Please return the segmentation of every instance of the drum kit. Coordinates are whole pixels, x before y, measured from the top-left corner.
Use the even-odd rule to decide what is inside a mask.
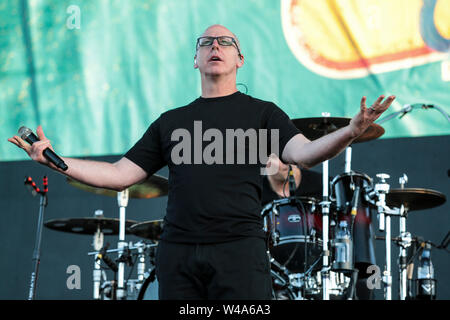
[[[392,189],[387,182],[389,175],[382,173],[376,175],[379,181],[375,183],[367,174],[351,171],[351,146],[346,149],[345,172],[335,177],[330,184],[328,170],[328,161],[324,161],[322,174],[323,192],[321,201],[314,197],[290,197],[272,201],[262,208],[261,215],[268,240],[273,288],[273,299],[312,300],[354,299],[358,271],[356,267],[354,247],[358,245],[358,224],[371,229],[371,212],[377,212],[379,223],[379,230],[384,232],[385,248],[385,267],[381,280],[384,285],[384,299],[392,300],[392,278],[391,243],[395,242],[400,247],[399,266],[399,296],[401,300],[412,299],[410,275],[411,258],[407,251],[417,240],[406,230],[406,219],[410,211],[429,209],[443,204],[446,200],[445,195],[435,190],[416,188],[404,188],[408,178],[404,174],[400,179],[401,188]],[[88,192],[118,198],[119,219],[105,218],[101,209],[96,211],[94,217],[49,220],[44,224],[47,228],[64,232],[93,235],[93,251],[87,254],[93,258],[93,299],[100,300],[158,300],[158,284],[155,275],[155,253],[164,225],[162,220],[139,222],[126,219],[126,209],[129,198],[148,199],[168,195],[168,180],[163,177],[154,174],[146,181],[121,192],[88,186],[68,178],[69,185]],[[314,140],[345,126],[350,122],[350,118],[333,118],[326,115],[319,118],[294,119],[293,122],[308,139]],[[376,139],[385,133],[380,125],[372,124],[366,132],[353,143],[358,143]],[[400,235],[396,238],[391,237],[391,217],[400,218]],[[109,249],[109,243],[104,243],[104,236],[118,236],[117,248]],[[126,235],[133,235],[143,239],[135,243],[124,241]],[[105,270],[113,270],[114,280],[108,280]],[[130,278],[135,265],[137,266],[135,280]],[[131,269],[125,279],[125,267]],[[362,238],[367,237],[368,232],[362,232]],[[117,255],[116,259],[109,258],[111,254]]]
[[[408,179],[405,173],[399,180],[400,188],[393,190],[387,182],[389,175],[382,173],[376,175],[379,181],[375,183],[368,175],[351,170],[351,159],[352,147],[348,146],[345,153],[345,172],[337,176],[329,183],[328,161],[323,162],[322,179],[322,199],[294,196],[275,200],[265,205],[261,214],[264,221],[264,229],[268,237],[274,299],[319,300],[356,299],[355,287],[358,280],[358,273],[368,271],[372,267],[379,268],[368,261],[374,260],[374,248],[368,243],[374,239],[385,240],[385,264],[383,274],[377,280],[384,283],[384,300],[392,300],[392,279],[391,244],[393,240],[400,248],[399,261],[399,300],[416,299],[435,299],[435,287],[429,290],[432,294],[421,294],[421,285],[416,285],[416,294],[412,293],[412,277],[413,259],[420,252],[428,254],[426,248],[431,243],[413,238],[406,228],[406,220],[409,212],[433,208],[443,204],[446,200],[445,195],[435,190],[419,188],[405,188]],[[324,117],[294,119],[292,121],[308,139],[314,140],[349,124],[351,118],[335,118],[323,113]],[[373,123],[354,143],[366,142],[380,137],[385,131],[380,125]],[[371,230],[371,212],[378,214],[379,230],[384,233],[385,237],[375,237]],[[357,265],[355,258],[355,246],[361,247],[366,251],[365,258],[359,259],[370,263]],[[400,234],[398,238],[392,239],[391,218],[399,218]],[[435,286],[435,281],[433,272],[428,272],[427,286]],[[412,248],[420,247],[419,251],[412,255]],[[369,289],[371,284],[366,282]]]

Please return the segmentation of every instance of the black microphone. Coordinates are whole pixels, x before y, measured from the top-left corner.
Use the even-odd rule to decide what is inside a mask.
[[[100,251],[97,258],[103,260],[112,271],[116,273],[118,270],[117,264],[110,259],[106,254],[106,252],[109,246],[109,243],[107,243]]]
[[[296,189],[296,185],[294,175],[294,171],[293,173],[292,167],[293,166],[289,165],[289,171],[288,175],[289,179],[289,187],[290,197],[293,197],[295,194]]]
[[[68,167],[60,157],[53,151],[50,148],[46,148],[43,152],[44,156],[51,162],[59,168],[65,171],[69,168]],[[31,145],[36,142],[40,140],[39,139],[28,127],[23,126],[18,129],[18,134],[22,139],[26,141]]]

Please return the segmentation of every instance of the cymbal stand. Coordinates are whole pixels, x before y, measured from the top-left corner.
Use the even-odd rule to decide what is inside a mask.
[[[346,149],[345,154],[345,173],[350,173],[351,171],[351,164],[352,152],[352,148],[350,144]]]
[[[330,268],[331,270],[330,261],[330,251],[328,247],[329,243],[329,218],[330,206],[331,202],[329,200],[329,161],[327,160],[322,163],[323,193],[323,198],[320,204],[322,207],[322,238],[323,264],[321,272],[322,278],[322,288],[323,300],[330,300]],[[321,116],[329,117],[331,113],[324,112]],[[326,130],[324,133],[327,134]]]
[[[406,222],[408,211],[408,209],[402,204],[400,208],[400,220],[399,224],[400,228],[400,234],[399,238],[400,240],[399,244],[400,248],[399,257],[399,276],[400,274],[399,283],[399,294],[400,300],[407,300],[409,289],[408,291],[407,272],[407,248],[411,246],[412,240],[411,234],[406,231]],[[403,189],[408,180],[408,178],[405,173],[399,180],[401,188]]]
[[[323,162],[323,200],[320,204],[322,207],[322,226],[323,262],[323,266],[321,271],[322,275],[323,293],[323,300],[330,300],[330,294],[329,290],[330,284],[330,272],[329,274],[331,268],[330,263],[330,252],[328,247],[329,241],[329,217],[330,207],[328,182],[329,170],[329,164],[328,160]]]
[[[125,241],[125,235],[126,209],[128,202],[129,196],[129,192],[126,188],[123,192],[118,192],[117,197],[119,208],[119,215],[120,213],[119,222],[119,237],[118,248],[119,252],[118,254],[119,258],[123,256],[124,250],[127,246],[127,244]],[[118,278],[117,297],[118,301],[126,298],[125,294],[126,292],[124,275],[125,271],[125,261],[121,260],[118,265]]]
[[[94,259],[93,283],[93,300],[100,300],[101,275],[102,275],[101,267],[100,262],[97,256]],[[104,239],[104,235],[101,229],[99,224],[93,238],[93,244],[94,250],[99,251],[103,247]],[[95,217],[99,218],[103,218],[103,210],[95,210]]]
[[[399,213],[398,209],[391,209],[386,206],[386,195],[389,191],[390,186],[385,182],[390,176],[386,174],[381,173],[376,175],[381,181],[375,185],[375,191],[377,196],[377,200],[376,205],[378,209],[379,217],[379,231],[385,231],[385,259],[386,261],[385,270],[383,273],[383,277],[385,296],[385,300],[392,300],[392,283],[391,260],[391,215],[398,215]]]

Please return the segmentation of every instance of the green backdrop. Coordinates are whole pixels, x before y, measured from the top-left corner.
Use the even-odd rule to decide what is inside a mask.
[[[232,0],[222,1],[200,0],[34,0],[1,0],[0,5],[0,151],[0,161],[26,159],[26,154],[5,140],[15,134],[22,124],[35,129],[40,123],[59,154],[67,156],[89,156],[125,153],[163,111],[189,103],[200,95],[200,76],[193,66],[196,39],[208,25],[219,23],[227,26],[239,37],[246,64],[238,71],[239,90],[261,99],[275,101],[291,118],[318,117],[325,111],[336,117],[352,117],[358,110],[361,96],[366,95],[370,103],[381,94],[394,94],[398,97],[387,114],[401,109],[406,104],[421,103],[434,104],[449,112],[450,98],[448,51],[448,26],[442,16],[450,18],[450,12],[433,14],[427,18],[423,13],[426,5],[444,10],[450,7],[441,1],[423,1],[422,11],[413,13],[401,9],[404,2],[397,3],[397,16],[401,24],[411,14],[421,14],[414,39],[423,36],[428,48],[423,62],[405,63],[388,71],[371,71],[370,66],[376,67],[377,61],[365,57],[364,48],[370,47],[370,43],[365,43],[363,49],[357,45],[367,36],[349,36],[370,72],[366,75],[340,77],[321,73],[302,62],[290,43],[299,39],[289,38],[286,27],[286,7],[290,10],[296,6],[305,13],[313,0],[294,1],[262,0]],[[382,124],[387,133],[381,138],[450,135],[450,124],[438,111],[430,110],[415,110],[401,119],[394,119]],[[353,5],[355,0],[340,1],[326,0],[325,10],[338,11],[343,32],[357,29],[353,21],[355,14],[366,20],[365,13]],[[306,38],[316,36],[327,37],[327,31],[311,33],[307,24],[293,29],[303,31]],[[426,23],[437,28],[437,37],[431,38],[420,30]],[[387,58],[407,62],[408,57],[392,54]],[[374,5],[374,1],[358,0],[359,6]],[[312,44],[300,43],[314,51]],[[314,19],[326,26],[327,20]],[[324,16],[323,12],[315,12],[318,18]],[[378,29],[378,34],[384,42],[383,33]],[[435,53],[433,60],[425,58]],[[330,43],[335,36],[330,32]]]

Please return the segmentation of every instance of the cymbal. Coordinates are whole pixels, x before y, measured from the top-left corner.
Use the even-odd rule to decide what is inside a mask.
[[[306,118],[292,119],[292,121],[297,128],[310,140],[315,140],[325,135],[335,131],[346,126],[351,122],[351,118],[337,117],[316,117],[314,118]],[[385,132],[384,128],[377,124],[372,123],[366,130],[363,134],[353,141],[353,143],[357,143],[369,141],[377,138],[383,135]]]
[[[128,229],[129,233],[130,233],[139,237],[152,240],[159,240],[162,232],[163,224],[163,220],[153,220],[135,224],[129,227]]]
[[[168,182],[167,178],[157,175],[152,175],[145,181],[141,183],[132,186],[128,188],[129,192],[129,197],[132,198],[148,199],[153,198],[164,196],[168,194]],[[116,197],[118,192],[117,191],[108,189],[93,187],[69,178],[67,178],[68,183],[77,188],[91,193],[113,197]]]
[[[50,220],[44,223],[44,226],[53,230],[71,233],[94,235],[97,231],[97,229],[99,226],[104,235],[119,235],[119,227],[120,223],[119,219],[111,218],[101,218],[91,217],[89,218],[76,218],[58,219]],[[126,228],[137,223],[137,221],[129,220],[125,220],[125,226]]]
[[[437,191],[429,189],[417,188],[406,188],[402,189],[390,189],[386,196],[386,203],[389,207],[393,207],[400,208],[402,204],[410,211],[421,210],[433,208],[442,205],[446,200],[446,196],[443,194]]]

